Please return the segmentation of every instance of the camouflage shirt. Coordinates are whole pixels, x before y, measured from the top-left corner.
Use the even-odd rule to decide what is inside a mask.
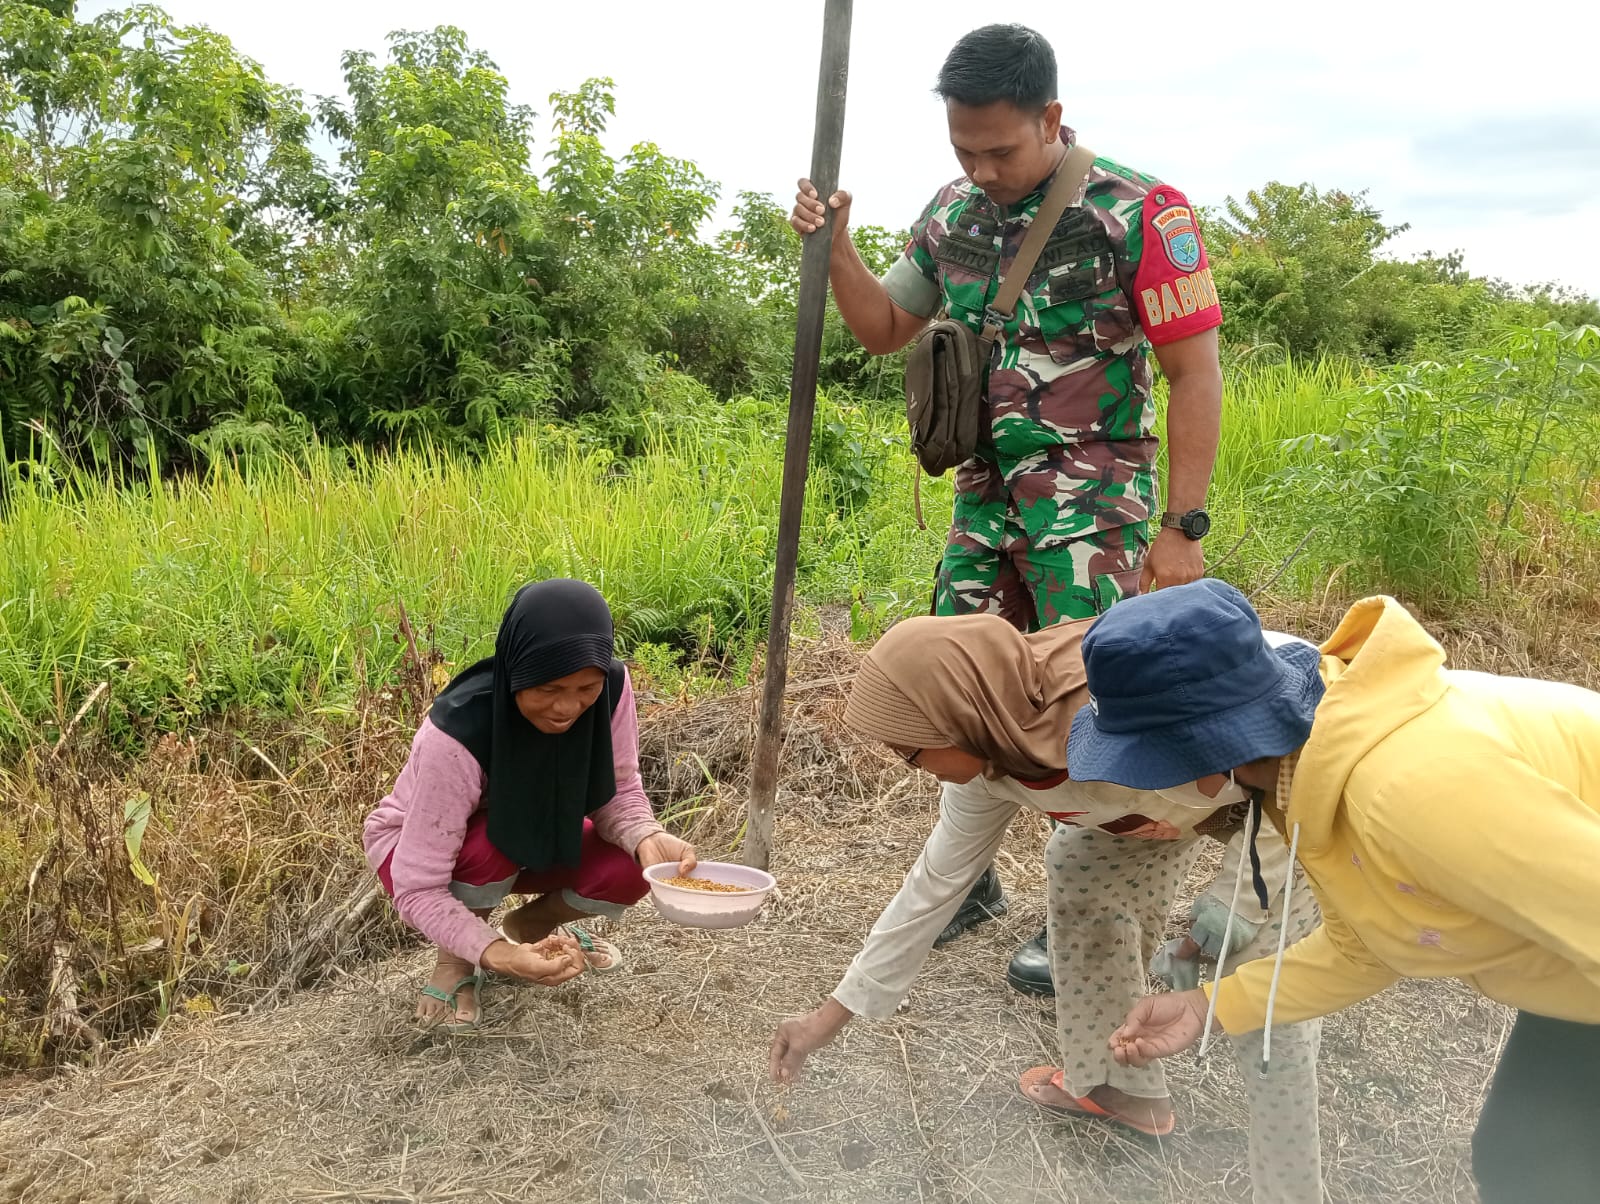
[[[1157,451],[1148,349],[1220,326],[1222,317],[1195,214],[1181,191],[1101,157],[1091,169],[1083,201],[1065,211],[1034,267],[989,373],[978,455],[958,470],[955,528],[988,547],[1000,547],[1007,515],[1020,522],[1030,546],[1046,548],[1100,530],[1149,521],[1155,501],[1153,468]],[[1018,251],[1050,181],[1016,206],[1001,207],[964,177],[941,188],[917,222],[903,256],[883,278],[891,300],[916,316],[932,317],[941,310],[979,330],[985,308],[998,292],[1000,270]]]

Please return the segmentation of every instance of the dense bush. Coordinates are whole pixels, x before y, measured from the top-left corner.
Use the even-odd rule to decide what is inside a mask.
[[[1449,364],[1427,361],[1394,367],[1342,395],[1346,418],[1337,432],[1307,433],[1290,444],[1303,454],[1280,470],[1263,489],[1267,504],[1296,519],[1310,536],[1321,566],[1344,575],[1351,589],[1392,591],[1423,603],[1452,604],[1481,595],[1506,563],[1526,565],[1523,547],[1551,522],[1593,543],[1600,502],[1594,491],[1600,469],[1600,329],[1589,325],[1570,332],[1551,326],[1510,332],[1492,345]],[[1593,583],[1574,581],[1581,595]]]

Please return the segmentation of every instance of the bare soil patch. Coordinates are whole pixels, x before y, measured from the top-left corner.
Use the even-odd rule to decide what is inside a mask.
[[[913,855],[934,803],[907,799],[890,822],[851,826],[785,822],[777,866],[783,894],[751,928],[717,935],[672,928],[643,907],[619,929],[628,971],[611,979],[590,975],[551,992],[494,981],[486,992],[487,1030],[469,1039],[418,1035],[408,1023],[416,987],[427,979],[427,952],[338,970],[335,982],[261,1015],[171,1024],[158,1040],[91,1068],[19,1088],[0,1103],[0,1201],[10,1204],[296,1201],[768,1201],[1246,1201],[1244,1108],[1236,1070],[1225,1052],[1171,1066],[1180,1131],[1159,1145],[1140,1144],[1094,1124],[1049,1118],[1015,1094],[1016,1075],[1053,1057],[1053,1008],[1008,991],[1002,977],[1011,949],[1040,923],[1042,824],[1018,824],[1001,864],[1016,905],[1011,915],[932,957],[904,1011],[890,1023],[856,1022],[793,1089],[766,1080],[766,1044],[777,1021],[823,998]],[[1453,984],[1409,984],[1329,1022],[1321,1061],[1323,1147],[1331,1198],[1347,1201],[1472,1201],[1465,1161],[1470,1130],[1508,1015]]]

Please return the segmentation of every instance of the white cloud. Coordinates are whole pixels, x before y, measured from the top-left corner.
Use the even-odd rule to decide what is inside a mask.
[[[1368,191],[1390,221],[1412,223],[1396,245],[1402,252],[1461,249],[1471,270],[1517,281],[1559,280],[1600,295],[1600,249],[1591,38],[1597,24],[1587,0],[1551,0],[1532,19],[1475,13],[1461,4],[1352,0],[1337,6],[1222,0],[1208,8],[1157,4],[1121,8],[1011,4],[983,9],[983,19],[1034,23],[1056,47],[1068,120],[1097,151],[1168,179],[1208,205],[1276,179]],[[822,12],[820,0],[793,5],[717,0],[671,5],[652,0],[581,4],[400,0],[281,0],[263,5],[221,0],[167,0],[174,17],[224,31],[275,78],[312,94],[340,92],[339,55],[348,48],[382,51],[387,31],[449,22],[461,26],[507,73],[515,99],[545,111],[547,94],[601,74],[616,78],[618,110],[609,141],[615,151],[645,139],[696,162],[732,196],[743,189],[787,198],[809,162]],[[856,220],[899,228],[910,223],[937,185],[957,174],[931,84],[946,50],[975,18],[972,8],[894,0],[856,3],[842,179],[857,194]],[[86,2],[84,15],[111,6]]]

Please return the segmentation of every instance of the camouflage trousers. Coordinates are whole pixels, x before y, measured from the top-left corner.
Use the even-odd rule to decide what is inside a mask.
[[[1035,631],[1058,622],[1096,617],[1120,599],[1137,593],[1148,537],[1148,523],[1136,523],[1092,531],[1079,538],[1044,548],[1032,548],[1019,524],[1008,522],[999,547],[988,547],[960,529],[952,531],[938,571],[933,610],[935,614],[999,613],[1021,631]]]

